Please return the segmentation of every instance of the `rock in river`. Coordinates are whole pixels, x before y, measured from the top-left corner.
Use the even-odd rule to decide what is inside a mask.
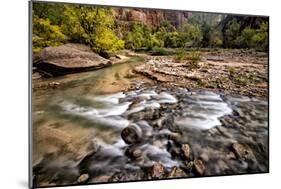
[[[163,177],[165,173],[165,169],[163,165],[160,163],[159,162],[155,163],[152,167],[151,172],[151,177],[155,179],[156,178],[163,178]]]
[[[122,139],[128,144],[132,144],[140,142],[142,137],[142,130],[135,124],[131,124],[131,125],[127,127],[122,130],[121,135]]]
[[[205,169],[204,162],[203,164],[202,160],[197,159],[195,160],[194,161],[194,171],[196,175],[200,176],[204,175]]]
[[[191,156],[191,149],[189,145],[190,144],[182,144],[182,145],[181,149],[183,153],[183,157],[187,160],[190,160]]]
[[[89,178],[89,174],[84,174],[80,175],[80,176],[77,181],[79,183],[83,183],[87,182]]]
[[[240,144],[241,143],[235,143],[231,145],[233,146],[232,147],[237,157],[238,158],[243,160],[254,161],[255,161],[255,157],[252,151],[248,146]]]
[[[38,57],[34,62],[34,66],[40,71],[44,73],[48,73],[48,75],[53,75],[53,76],[66,74],[69,73],[79,72],[86,71],[103,68],[104,67],[113,64],[108,60],[100,56],[92,51],[90,47],[80,44],[73,44],[69,43],[55,47],[46,47],[39,53]]]
[[[171,171],[168,173],[167,177],[170,178],[175,178],[186,177],[187,175],[181,168],[177,167],[173,167]]]

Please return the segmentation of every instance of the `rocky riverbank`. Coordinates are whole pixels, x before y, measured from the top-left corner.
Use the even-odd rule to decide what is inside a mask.
[[[135,72],[144,76],[159,84],[167,86],[178,86],[188,88],[193,90],[204,89],[232,94],[237,94],[249,96],[266,98],[268,94],[268,58],[266,53],[247,50],[233,50],[217,49],[219,50],[207,51],[201,51],[202,55],[197,67],[190,67],[190,63],[186,61],[179,63],[175,62],[172,56],[154,56],[148,57],[149,60],[147,64],[140,65],[134,69]]]

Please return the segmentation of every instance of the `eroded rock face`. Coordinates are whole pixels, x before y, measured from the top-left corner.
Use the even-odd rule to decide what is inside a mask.
[[[189,17],[191,13],[176,11],[164,11],[160,10],[140,9],[133,9],[117,8],[113,10],[114,17],[115,16],[118,20],[123,21],[139,22],[152,26],[159,26],[164,20],[168,20],[174,27],[181,27],[188,18]]]
[[[38,56],[39,58],[34,62],[34,66],[40,71],[42,71],[54,76],[77,72],[86,71],[102,68],[111,65],[111,62],[108,60],[91,51],[90,47],[80,44],[73,44],[69,43],[55,47],[47,47],[42,50]]]

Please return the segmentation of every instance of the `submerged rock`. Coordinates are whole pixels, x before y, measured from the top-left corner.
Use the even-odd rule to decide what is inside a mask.
[[[142,155],[142,151],[139,149],[137,149],[134,147],[130,148],[128,148],[125,152],[126,155],[131,158],[134,159],[140,158]]]
[[[127,127],[122,130],[121,135],[122,139],[128,144],[132,144],[140,142],[142,137],[142,130],[135,124],[133,124]]]
[[[42,50],[39,55],[39,58],[34,62],[34,66],[40,71],[50,74],[54,76],[59,75],[70,73],[86,71],[103,68],[104,67],[113,64],[108,60],[100,56],[92,51],[90,47],[80,44],[73,44],[69,43],[55,47],[47,47]]]
[[[241,143],[236,143],[232,144],[232,146],[233,149],[235,154],[236,154],[237,158],[244,160],[248,160],[249,162],[249,160],[254,161],[255,159],[255,157],[252,151],[248,146],[240,144]]]

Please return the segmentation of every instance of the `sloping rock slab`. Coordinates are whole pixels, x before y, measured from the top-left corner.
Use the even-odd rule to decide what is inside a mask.
[[[80,44],[73,44],[69,43],[55,47],[47,47],[40,52],[39,57],[35,63],[34,61],[34,66],[40,71],[48,73],[54,76],[63,75],[68,73],[72,73],[92,70],[99,69],[113,64],[108,60],[91,51],[90,47]]]

